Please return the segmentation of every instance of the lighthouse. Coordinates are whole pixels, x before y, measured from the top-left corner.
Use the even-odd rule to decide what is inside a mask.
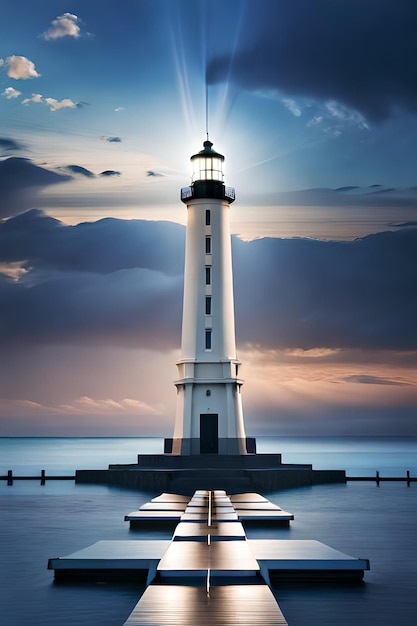
[[[239,377],[239,363],[236,353],[230,223],[230,207],[235,199],[235,188],[225,186],[223,178],[223,167],[224,157],[213,149],[213,145],[207,138],[201,151],[191,157],[193,171],[191,185],[181,189],[181,199],[186,205],[187,215],[184,290],[182,328],[181,357],[177,363],[178,379],[174,382],[177,389],[177,404],[172,453],[184,455],[202,455],[206,454],[235,455],[247,454],[247,446],[242,409],[241,388],[243,382]]]

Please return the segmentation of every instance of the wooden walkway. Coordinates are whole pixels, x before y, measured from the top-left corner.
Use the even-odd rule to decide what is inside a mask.
[[[210,503],[211,509],[211,518],[213,522],[220,523],[242,522],[251,521],[272,523],[282,526],[287,526],[294,518],[293,514],[289,513],[258,494],[251,493],[228,497],[223,491],[205,492],[196,491],[192,499],[178,501],[179,496],[168,494],[163,494],[142,506],[138,511],[134,511],[125,516],[125,521],[129,521],[132,528],[138,528],[152,521],[161,521],[177,523],[186,522],[204,523],[209,512],[209,505],[208,496],[203,494],[208,493],[212,494]]]
[[[246,539],[243,523],[248,519],[267,524],[277,516],[284,515],[288,524],[293,516],[259,494],[249,493],[229,497],[224,491],[196,491],[192,499],[172,494],[162,494],[124,518],[145,525],[150,519],[176,521],[176,527],[171,540],[147,540],[103,541],[65,557],[50,559],[48,565],[58,579],[82,577],[89,573],[94,581],[125,578],[129,574],[147,576],[147,588],[127,621],[125,626],[235,626],[286,626],[286,621],[270,589],[270,574],[283,580],[306,577],[361,579],[365,570],[370,569],[367,559],[355,559],[317,541]]]
[[[287,623],[270,589],[265,585],[232,585],[212,587],[209,593],[202,587],[175,585],[150,585],[123,626],[276,626],[287,626]]]

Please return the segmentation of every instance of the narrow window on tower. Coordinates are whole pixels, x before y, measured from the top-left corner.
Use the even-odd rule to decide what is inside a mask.
[[[211,350],[212,348],[212,330],[210,329],[206,329],[205,334],[205,349],[207,350]]]
[[[211,237],[206,237],[205,240],[205,250],[206,254],[211,254]]]
[[[211,315],[211,296],[206,296],[205,301],[205,314],[207,315]]]
[[[205,270],[205,281],[206,285],[210,285],[211,283],[211,269],[210,267],[206,267]]]
[[[205,225],[207,226],[211,225],[211,212],[210,210],[206,210],[205,213]]]

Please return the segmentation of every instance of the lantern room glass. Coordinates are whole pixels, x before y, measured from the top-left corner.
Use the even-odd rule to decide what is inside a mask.
[[[218,156],[198,155],[192,158],[193,170],[193,176],[192,178],[193,182],[201,180],[213,180],[223,182],[222,158]]]

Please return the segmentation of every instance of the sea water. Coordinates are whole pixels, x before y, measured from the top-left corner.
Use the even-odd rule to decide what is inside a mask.
[[[311,463],[315,469],[345,469],[349,476],[375,475],[377,470],[384,476],[404,476],[408,469],[417,477],[417,437],[373,437],[365,436],[357,437],[311,436],[301,437],[283,436],[281,437],[257,437],[257,453],[281,453],[283,463]],[[42,468],[49,474],[64,475],[73,475],[76,469],[106,469],[110,463],[137,463],[137,454],[163,454],[163,439],[154,437],[142,438],[92,438],[0,437],[0,475],[5,474],[11,469],[15,475],[39,475]]]
[[[370,558],[371,566],[362,585],[287,583],[274,587],[274,593],[290,626],[353,626],[377,625],[415,626],[417,619],[417,484],[361,482],[307,487],[266,494],[270,499],[296,515],[289,529],[248,530],[248,536],[293,539],[316,539],[355,557]],[[125,515],[150,499],[149,493],[99,485],[77,485],[72,481],[51,481],[42,486],[36,481],[15,481],[12,487],[0,480],[0,625],[5,626],[57,626],[121,626],[141,596],[143,588],[135,584],[56,584],[47,566],[48,557],[64,556],[104,539],[138,539],[139,535],[123,521]],[[316,469],[347,469],[349,474],[373,474],[378,469],[382,475],[403,475],[407,469],[417,476],[417,441],[412,439],[364,438],[314,438],[284,437],[278,438],[258,439],[258,452],[281,452],[285,463],[312,463]],[[40,469],[46,469],[47,473],[72,474],[75,469],[104,468],[110,463],[135,463],[137,453],[162,453],[162,439],[90,439],[0,438],[0,475],[12,469],[14,474],[39,474]],[[169,532],[155,530],[146,532],[147,538],[169,538]]]

